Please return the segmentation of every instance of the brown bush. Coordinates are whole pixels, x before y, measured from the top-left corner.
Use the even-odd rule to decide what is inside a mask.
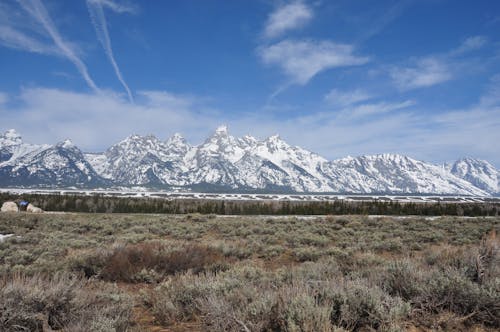
[[[153,270],[160,275],[169,275],[184,271],[191,270],[196,274],[212,268],[216,269],[224,259],[222,253],[217,249],[207,246],[192,244],[188,245],[176,250],[170,251],[160,244],[156,243],[147,243],[143,244],[116,247],[106,260],[100,275],[103,279],[113,281],[125,281],[129,282],[138,281],[137,278],[138,273],[144,270]]]

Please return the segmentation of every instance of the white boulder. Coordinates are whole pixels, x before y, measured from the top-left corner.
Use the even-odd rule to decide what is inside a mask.
[[[35,206],[30,203],[31,204],[28,204],[26,211],[32,213],[41,213],[44,211],[40,208]]]
[[[19,209],[17,204],[16,203],[11,201],[8,201],[3,203],[1,208],[1,212],[19,212]]]

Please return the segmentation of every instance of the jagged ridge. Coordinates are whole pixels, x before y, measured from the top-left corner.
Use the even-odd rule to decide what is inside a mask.
[[[316,154],[296,146],[291,146],[277,135],[261,140],[248,136],[237,138],[230,135],[226,126],[221,126],[199,146],[191,146],[179,133],[163,142],[154,136],[132,135],[112,146],[103,153],[84,154],[68,140],[53,146],[26,144],[13,129],[0,136],[0,186],[98,187],[107,188],[114,186],[136,186],[167,189],[175,188],[196,189],[283,191],[308,192],[420,194],[487,195],[499,193],[499,172],[489,162],[464,157],[451,165],[438,166],[400,155],[388,154],[343,158],[331,162]]]

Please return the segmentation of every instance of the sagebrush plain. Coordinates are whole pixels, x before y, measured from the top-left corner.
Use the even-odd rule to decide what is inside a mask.
[[[183,215],[51,213],[36,215],[21,213],[2,213],[0,217],[0,234],[15,234],[0,243],[0,331],[374,331],[471,331],[494,331],[500,329],[500,270],[497,234],[500,230],[500,217],[390,217],[361,215],[339,216],[227,216],[193,214]]]

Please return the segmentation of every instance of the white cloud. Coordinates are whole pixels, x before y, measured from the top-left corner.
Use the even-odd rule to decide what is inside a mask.
[[[289,3],[279,7],[272,13],[271,13],[267,21],[264,31],[264,35],[268,38],[273,38],[281,35],[285,32],[294,29],[302,27],[308,23],[313,17],[313,12],[307,5],[300,1]]]
[[[490,83],[488,84],[487,91],[481,96],[479,104],[480,106],[487,107],[497,106],[500,105],[500,74],[496,74],[490,78]]]
[[[351,66],[364,64],[370,61],[368,57],[354,56],[354,49],[352,45],[334,43],[330,41],[298,40],[287,39],[278,43],[261,47],[257,52],[265,64],[276,65],[280,67],[291,80],[294,83],[304,85],[316,75],[322,71],[333,68]]]
[[[395,67],[390,72],[391,77],[400,90],[407,90],[432,86],[451,80],[453,75],[449,67],[445,61],[435,57],[426,57],[415,60],[411,66],[407,67]]]
[[[454,50],[450,51],[450,55],[459,55],[472,51],[482,48],[487,42],[487,38],[483,36],[472,36],[474,37],[469,37],[465,39],[459,47]]]
[[[29,36],[24,33],[9,26],[0,26],[0,44],[6,47],[30,52],[34,53],[54,55],[59,55],[59,52],[51,46],[35,38]]]
[[[367,92],[363,90],[359,89],[348,91],[341,91],[336,89],[332,89],[328,94],[326,94],[324,98],[329,104],[337,106],[347,106],[368,100],[373,98],[373,96]]]
[[[195,98],[177,95],[170,92],[165,91],[147,90],[139,91],[139,95],[145,97],[145,104],[152,107],[165,107],[171,109],[187,109],[195,104]]]
[[[407,101],[396,103],[390,103],[384,102],[369,104],[363,104],[352,107],[344,110],[343,113],[353,118],[356,117],[362,117],[375,115],[379,115],[383,113],[386,113],[407,108],[415,105],[417,103],[412,100],[405,100]]]
[[[41,88],[28,88],[22,90],[17,99],[20,105],[13,109],[4,109],[0,114],[2,120],[1,129],[15,128],[25,135],[27,140],[40,143],[53,143],[68,137],[72,138],[75,143],[86,150],[93,151],[101,150],[133,133],[144,134],[154,133],[163,136],[179,131],[195,139],[201,139],[217,126],[219,115],[199,104],[197,99],[161,91],[147,91],[139,93],[140,97],[136,104],[132,104],[114,92],[91,93],[75,92],[57,89]]]
[[[89,0],[87,1],[93,4],[93,5],[98,4],[111,10],[119,14],[127,13],[132,14],[136,14],[138,10],[137,7],[129,3],[121,2],[119,3],[115,1],[109,0]]]
[[[380,33],[389,25],[395,20],[401,16],[416,0],[400,0],[394,2],[388,7],[382,6],[384,5],[379,6],[378,11],[371,12],[370,19],[357,23],[363,27],[362,32],[362,36],[358,40],[358,44]]]
[[[74,64],[90,88],[96,92],[100,91],[90,76],[86,66],[77,54],[71,44],[66,42],[62,37],[59,31],[53,22],[43,3],[39,0],[26,0],[24,1],[19,1],[20,4],[30,16],[40,24],[41,24],[51,38],[61,54],[62,54]]]
[[[443,83],[458,77],[460,73],[468,71],[463,69],[473,63],[469,59],[463,58],[467,53],[482,48],[487,42],[487,38],[483,36],[474,36],[465,39],[458,47],[447,52],[423,57],[412,58],[404,65],[392,67],[389,71],[390,76],[397,87],[401,90],[407,90],[430,87]]]
[[[465,154],[489,160],[500,167],[500,156],[491,152],[496,150],[496,142],[500,141],[500,107],[486,107],[479,105],[465,109],[432,113],[417,109],[393,112],[413,105],[412,100],[399,103],[382,102],[371,105],[361,105],[350,108],[353,113],[335,112],[312,113],[300,116],[284,117],[275,113],[258,113],[223,115],[206,107],[198,98],[182,96],[163,91],[142,91],[134,105],[115,94],[79,93],[54,89],[32,88],[23,90],[15,99],[19,101],[14,108],[0,110],[1,121],[0,132],[12,127],[24,134],[27,141],[42,143],[53,143],[68,137],[86,151],[101,151],[132,133],[145,134],[153,133],[164,139],[176,132],[182,133],[194,144],[201,143],[220,123],[227,123],[234,135],[252,134],[262,138],[277,132],[293,145],[298,145],[316,152],[330,159],[352,155],[369,154],[389,152],[405,154],[419,159],[437,162],[452,160]]]
[[[87,0],[87,5],[92,23],[96,32],[98,38],[113,68],[118,79],[124,88],[127,94],[129,101],[133,103],[133,97],[130,89],[123,76],[114,56],[108,31],[106,18],[104,14],[103,5],[109,2],[115,6],[119,6],[114,3],[110,1],[103,2],[103,0]]]

